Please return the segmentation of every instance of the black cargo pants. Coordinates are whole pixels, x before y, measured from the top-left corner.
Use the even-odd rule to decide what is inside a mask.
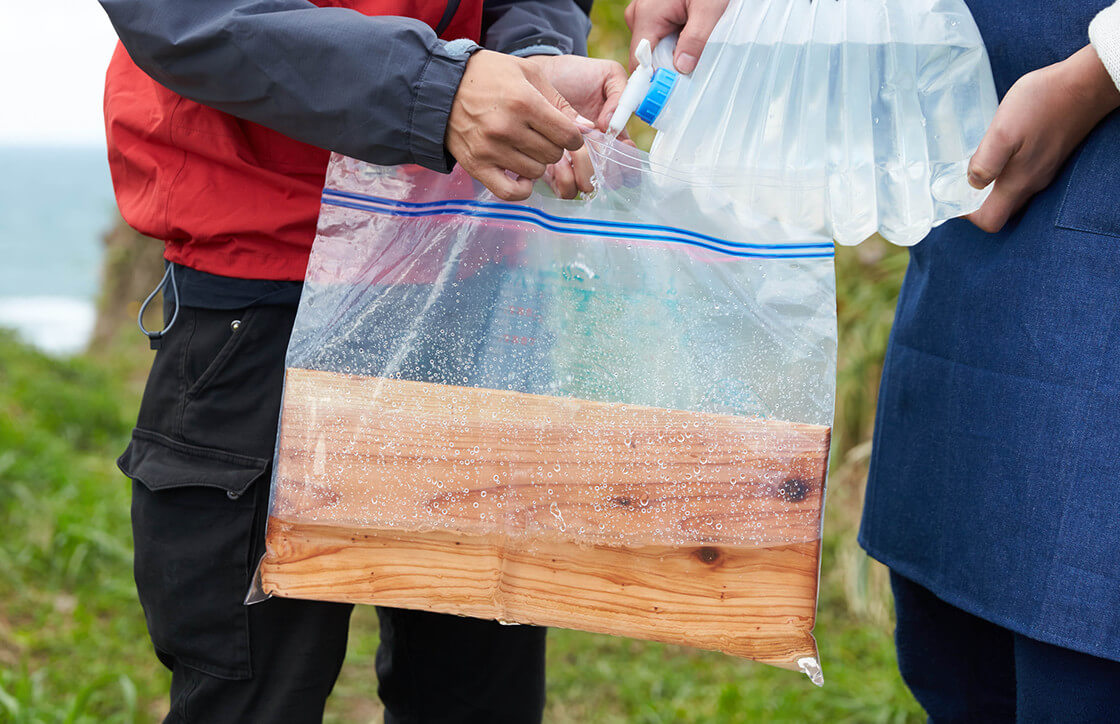
[[[262,305],[239,310],[223,311],[183,307],[156,355],[131,443],[117,464],[133,481],[132,515],[137,588],[157,656],[172,672],[170,722],[318,722],[345,655],[351,605],[274,598],[251,606],[242,605],[255,567],[261,555],[287,342],[296,312],[291,307]],[[381,641],[376,660],[378,692],[386,708],[385,722],[539,722],[543,711],[545,630],[418,611],[379,608]]]

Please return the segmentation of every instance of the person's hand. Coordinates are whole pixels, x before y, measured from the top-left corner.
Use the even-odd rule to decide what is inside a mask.
[[[527,57],[525,61],[540,70],[543,76],[568,103],[582,116],[592,120],[600,130],[606,131],[611,117],[628,80],[626,72],[620,64],[610,60],[583,57],[572,55],[539,55]]]
[[[580,192],[589,193],[594,190],[593,180],[594,168],[586,145],[579,150],[574,152],[565,151],[562,159],[547,168],[543,178],[556,196],[562,199],[573,199]]]
[[[1002,101],[968,168],[969,183],[979,190],[994,182],[993,190],[981,208],[966,218],[984,231],[996,232],[1034,195],[1048,186],[1071,153],[1101,120],[1120,105],[1120,93],[1092,47],[1086,46],[1068,59],[1026,74],[1013,85]]]
[[[625,20],[632,33],[630,52],[630,66],[632,71],[637,65],[634,53],[640,40],[647,39],[654,48],[663,37],[679,31],[679,37],[674,53],[674,65],[679,72],[688,74],[693,71],[712,31],[728,5],[728,0],[631,0],[625,11]]]
[[[574,151],[583,147],[582,130],[591,130],[593,123],[579,115],[552,84],[536,64],[513,56],[482,50],[470,58],[452,104],[444,142],[457,163],[498,197],[510,201],[526,199],[531,193],[533,181],[543,175],[547,166],[561,160],[565,150]]]
[[[539,55],[525,59],[538,67],[544,76],[581,116],[592,119],[600,130],[605,131],[627,81],[627,76],[622,66],[612,61],[569,55]],[[559,161],[549,166],[543,177],[559,198],[571,199],[579,192],[589,193],[593,190],[592,179],[594,171],[586,146],[578,150],[565,153]]]

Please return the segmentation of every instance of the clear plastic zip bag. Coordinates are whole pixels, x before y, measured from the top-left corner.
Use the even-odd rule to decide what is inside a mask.
[[[650,152],[653,161],[682,170],[716,171],[816,188],[818,193],[799,197],[791,209],[782,195],[765,196],[755,208],[779,218],[820,215],[839,244],[855,244],[876,233],[897,244],[912,245],[945,220],[976,211],[988,194],[967,184],[967,165],[995,114],[997,98],[986,48],[964,0],[731,0],[691,75],[681,77],[671,67],[672,37],[655,50],[652,61],[657,73],[637,113],[659,130]]]
[[[566,201],[535,194],[524,203],[501,203],[459,169],[447,176],[414,167],[378,167],[336,155],[331,159],[319,225],[289,350],[265,555],[258,574],[258,594],[368,603],[602,632],[721,650],[821,677],[812,632],[815,615],[822,509],[834,394],[836,333],[832,242],[821,228],[798,228],[742,211],[739,179],[693,178],[651,165],[644,154],[600,136],[590,136],[598,189],[589,199]],[[802,187],[771,188],[770,193],[798,194]],[[703,210],[696,203],[698,187],[707,189]]]

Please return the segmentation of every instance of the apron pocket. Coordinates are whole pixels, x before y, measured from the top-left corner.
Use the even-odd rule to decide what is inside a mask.
[[[1116,182],[1120,174],[1120,114],[1113,114],[1093,131],[1077,157],[1056,220],[1057,227],[1101,235],[1120,237],[1120,185]]]

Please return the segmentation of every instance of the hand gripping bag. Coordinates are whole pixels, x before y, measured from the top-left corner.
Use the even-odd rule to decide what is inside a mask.
[[[589,136],[599,187],[588,199],[565,201],[536,194],[523,203],[502,203],[459,169],[447,176],[414,167],[377,167],[335,154],[330,163],[319,224],[289,350],[267,538],[257,584],[263,594],[413,608],[521,623],[574,628],[715,649],[820,676],[814,637],[822,509],[833,407],[836,341],[833,244],[823,229],[792,226],[742,209],[741,179],[676,175],[628,146]],[[797,195],[807,189],[789,184],[767,192]]]

